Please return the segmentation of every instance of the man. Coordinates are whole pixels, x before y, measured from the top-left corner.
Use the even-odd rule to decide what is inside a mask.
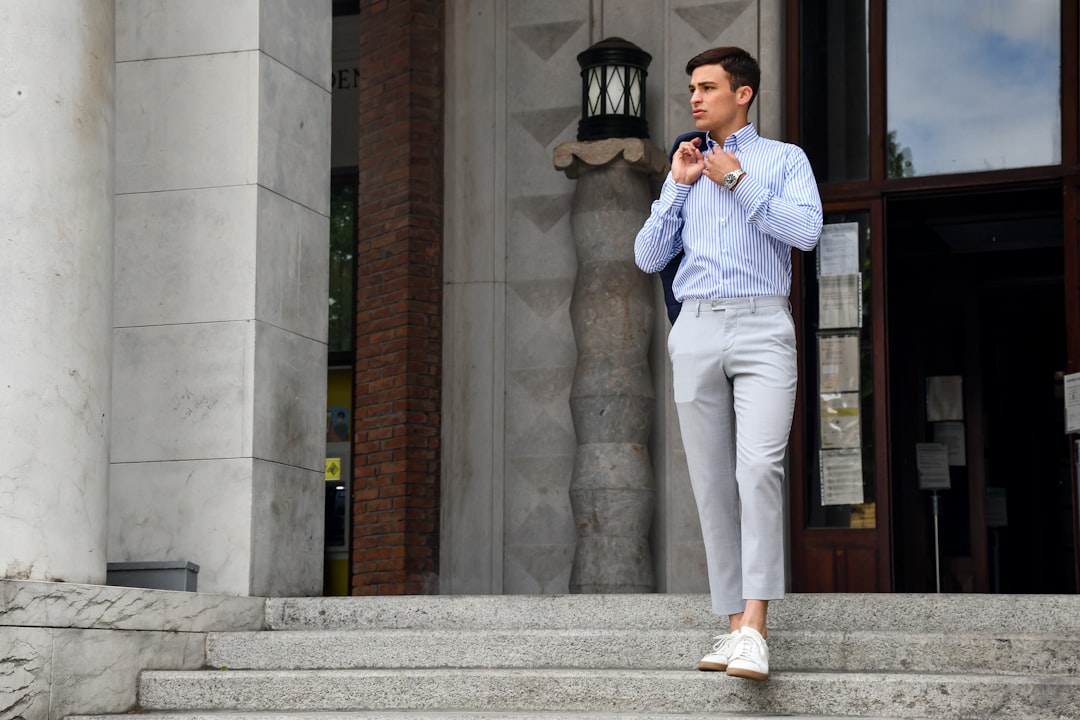
[[[796,146],[760,137],[747,115],[758,90],[761,72],[756,60],[741,48],[723,47],[705,51],[689,61],[691,109],[697,130],[706,133],[680,143],[672,156],[670,173],[635,243],[636,264],[645,272],[658,272],[680,253],[684,253],[672,282],[672,294],[682,306],[667,341],[672,362],[674,393],[690,475],[703,532],[713,612],[728,616],[729,633],[718,636],[713,650],[700,661],[699,669],[724,671],[731,676],[763,680],[768,678],[767,604],[784,596],[782,480],[796,392],[797,370],[795,330],[790,311],[791,247],[810,252],[816,246],[822,225],[822,209],[815,179],[805,153]]]

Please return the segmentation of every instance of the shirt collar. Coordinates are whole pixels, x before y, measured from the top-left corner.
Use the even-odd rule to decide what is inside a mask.
[[[711,133],[706,134],[706,143],[711,150],[714,146],[726,147],[729,151],[736,152],[749,146],[758,136],[755,126],[751,122],[741,128],[731,135],[719,142],[712,137]]]

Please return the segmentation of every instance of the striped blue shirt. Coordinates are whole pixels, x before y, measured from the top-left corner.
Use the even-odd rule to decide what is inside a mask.
[[[821,202],[813,172],[804,152],[798,146],[760,137],[751,122],[724,140],[724,146],[734,152],[746,174],[731,192],[703,175],[692,185],[678,184],[669,173],[659,197],[652,205],[651,213],[635,240],[635,261],[640,269],[650,274],[661,270],[681,251],[686,252],[671,287],[677,300],[726,298],[771,295],[789,296],[791,281],[791,247],[810,252],[816,246],[822,226]],[[710,137],[706,137],[707,153],[721,147]]]

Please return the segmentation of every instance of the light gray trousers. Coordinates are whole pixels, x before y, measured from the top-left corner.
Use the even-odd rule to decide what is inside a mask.
[[[782,488],[785,456],[792,422],[797,378],[796,338],[788,297],[767,297],[685,301],[667,342],[673,368],[674,397],[694,495],[697,503],[705,547],[713,611],[723,616],[743,612],[746,599],[773,600],[784,597],[784,521]]]

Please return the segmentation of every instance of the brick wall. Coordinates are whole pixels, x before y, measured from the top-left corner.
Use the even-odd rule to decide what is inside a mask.
[[[361,0],[359,171],[357,282],[357,337],[355,367],[355,416],[351,593],[355,595],[437,593],[438,587],[439,492],[442,283],[442,151],[444,20],[443,0]]]

